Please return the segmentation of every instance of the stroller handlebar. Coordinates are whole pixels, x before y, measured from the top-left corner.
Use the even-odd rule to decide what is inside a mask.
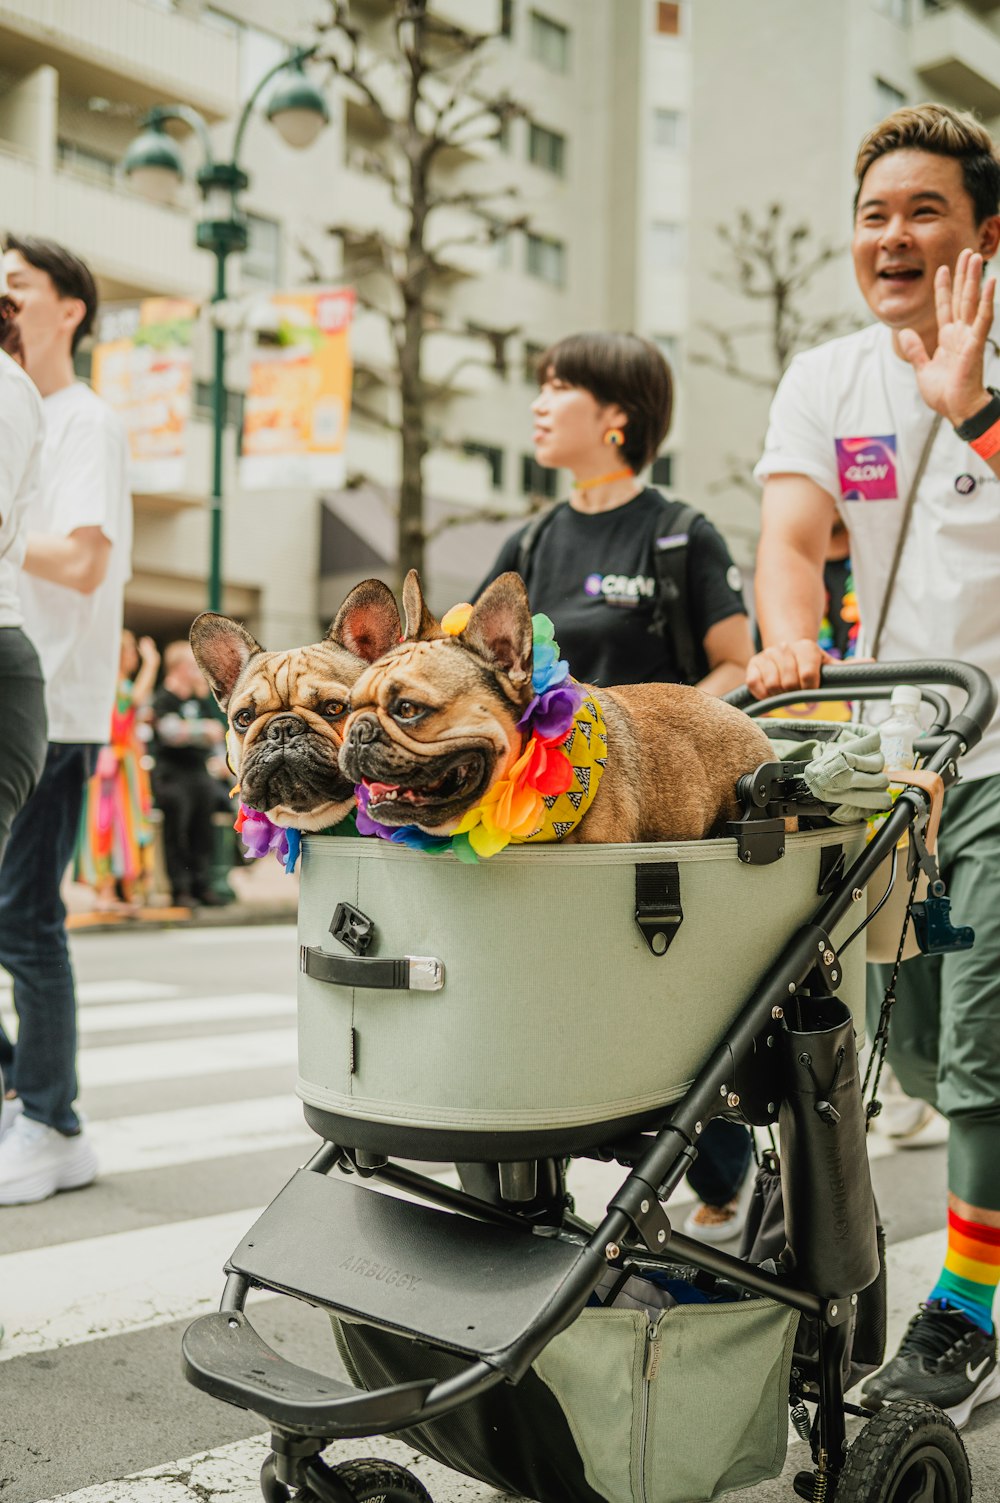
[[[956,660],[921,660],[917,661],[873,663],[835,663],[822,665],[820,687],[822,691],[837,690],[848,697],[852,689],[862,690],[884,688],[888,691],[900,684],[931,685],[949,685],[965,691],[966,701],[962,709],[952,717],[944,732],[945,737],[956,737],[966,751],[979,743],[996,710],[998,696],[996,684],[983,670],[971,664]],[[760,715],[789,701],[787,693],[755,700],[745,685],[724,696],[728,703],[753,715]],[[795,693],[799,701],[808,699],[813,691],[804,689]]]

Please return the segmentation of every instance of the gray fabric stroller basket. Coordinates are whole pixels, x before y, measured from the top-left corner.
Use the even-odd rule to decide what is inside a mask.
[[[312,1127],[341,1146],[426,1159],[510,1161],[580,1151],[650,1121],[680,1097],[779,952],[822,903],[820,891],[841,853],[848,867],[864,844],[862,824],[788,835],[784,857],[765,866],[741,863],[733,838],[673,844],[521,846],[476,866],[374,840],[309,837],[304,840],[298,931],[303,972],[299,976],[299,1092]],[[850,1007],[859,1041],[864,1029],[864,943],[861,937],[847,952],[838,996]],[[374,925],[362,959],[330,935],[331,918],[343,903]],[[865,916],[861,901],[833,936],[840,943]],[[379,959],[378,987],[363,984]],[[411,989],[429,979],[435,990]]]
[[[443,1418],[401,1433],[401,1438],[432,1458],[503,1490],[548,1503],[707,1503],[730,1489],[750,1486],[779,1474],[786,1454],[788,1392],[797,1314],[763,1297],[722,1303],[686,1304],[647,1314],[636,1309],[588,1308],[544,1349],[515,1390],[505,1385]],[[432,1373],[442,1378],[458,1368],[456,1358],[371,1327],[333,1318],[334,1335],[349,1375],[356,1385],[370,1389]]]

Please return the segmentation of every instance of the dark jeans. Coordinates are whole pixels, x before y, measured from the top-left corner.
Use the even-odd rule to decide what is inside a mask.
[[[153,785],[154,798],[163,815],[164,858],[173,897],[191,896],[201,899],[210,888],[214,846],[214,829],[212,817],[219,807],[219,783],[203,769],[180,769],[160,765],[154,772]]]
[[[698,1142],[698,1157],[687,1175],[688,1183],[702,1201],[711,1206],[722,1207],[732,1200],[742,1184],[750,1166],[752,1151],[749,1131],[743,1125],[720,1118],[714,1118],[707,1125]]]
[[[44,767],[46,751],[46,720],[43,677],[36,650],[19,627],[0,627],[0,724],[3,728],[3,746],[0,758],[0,862],[3,857],[14,819],[34,790]]]
[[[44,769],[35,791],[15,819],[0,873],[0,963],[13,977],[14,1007],[19,1021],[16,1049],[0,1026],[0,1063],[8,1082],[22,1098],[26,1115],[70,1135],[80,1130],[73,1104],[77,1094],[76,1056],[77,1040],[75,987],[65,930],[65,911],[59,888],[74,849],[85,783],[95,768],[98,746],[91,744],[49,743]]]

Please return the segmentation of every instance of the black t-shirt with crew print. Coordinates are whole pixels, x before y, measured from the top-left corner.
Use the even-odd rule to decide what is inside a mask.
[[[664,500],[654,488],[647,488],[623,506],[592,514],[580,512],[563,502],[544,523],[531,551],[525,579],[532,611],[546,613],[552,620],[561,656],[567,660],[574,678],[597,685],[648,682],[679,682],[682,677],[669,636],[649,632],[658,587],[653,545],[664,529]],[[687,548],[687,595],[695,640],[700,644],[713,624],[736,614],[745,614],[739,575],[723,539],[709,520],[700,515],[691,526]],[[507,570],[518,570],[521,529],[506,541],[492,569],[476,593]]]

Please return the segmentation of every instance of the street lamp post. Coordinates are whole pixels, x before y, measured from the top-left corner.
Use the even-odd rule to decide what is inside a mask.
[[[254,107],[268,84],[282,74],[265,107],[265,114],[290,146],[307,147],[330,118],[325,99],[305,75],[303,64],[317,52],[316,46],[299,49],[265,72],[244,105],[238,121],[230,161],[216,161],[207,124],[199,112],[183,104],[154,107],[143,120],[143,132],[130,144],[123,163],[125,172],[141,190],[162,201],[169,199],[184,175],[183,160],[174,140],[166,132],[163,125],[171,119],[187,124],[199,138],[204,160],[195,177],[204,199],[204,214],[196,224],[196,244],[216,256],[216,272],[212,304],[223,303],[227,296],[227,260],[231,254],[245,251],[248,241],[247,221],[239,206],[239,195],[249,186],[249,178],[238,163],[244,135]],[[213,442],[208,589],[208,610],[220,611],[222,603],[223,475],[223,445],[227,403],[225,330],[219,318],[214,318],[212,401]]]

